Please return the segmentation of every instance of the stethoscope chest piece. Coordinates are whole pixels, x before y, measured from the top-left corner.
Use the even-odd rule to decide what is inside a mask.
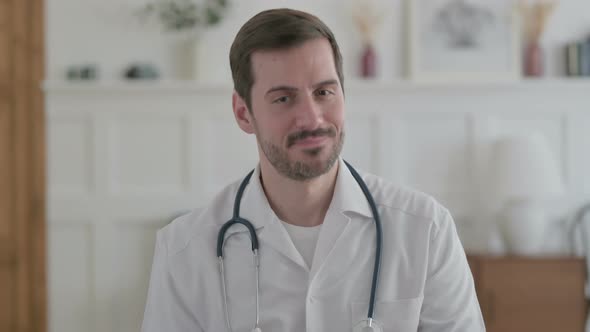
[[[382,327],[379,323],[374,320],[370,323],[369,323],[368,319],[366,319],[360,322],[354,327],[353,332],[383,332],[383,328]]]

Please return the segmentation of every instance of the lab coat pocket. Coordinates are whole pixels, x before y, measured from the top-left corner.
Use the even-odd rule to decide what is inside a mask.
[[[374,318],[378,325],[382,327],[383,332],[416,332],[418,327],[419,320],[423,297],[389,301],[378,301],[375,305],[375,313]],[[369,302],[352,302],[352,322],[351,326],[355,326],[360,322],[367,319]]]

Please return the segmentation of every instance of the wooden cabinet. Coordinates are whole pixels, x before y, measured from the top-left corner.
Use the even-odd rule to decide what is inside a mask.
[[[583,332],[587,313],[587,304],[584,294],[584,288],[586,276],[584,259],[574,258],[536,258],[469,256],[468,260],[473,273],[476,289],[488,332],[521,332],[526,331],[545,332]]]

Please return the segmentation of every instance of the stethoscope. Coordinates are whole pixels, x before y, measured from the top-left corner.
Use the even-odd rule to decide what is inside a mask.
[[[233,217],[222,226],[218,234],[217,245],[217,255],[219,263],[219,268],[222,287],[226,324],[229,332],[233,331],[231,325],[229,316],[224,266],[223,249],[226,231],[232,226],[236,224],[242,224],[247,228],[250,234],[253,263],[255,267],[256,291],[256,318],[255,325],[251,332],[261,332],[259,325],[259,270],[260,262],[258,253],[259,245],[255,229],[251,222],[239,216],[240,205],[243,193],[255,170],[252,170],[243,180],[240,185],[234,202]],[[351,173],[362,190],[371,208],[376,230],[376,250],[369,305],[367,319],[360,322],[355,326],[355,331],[372,332],[377,332],[383,329],[374,319],[375,298],[381,261],[382,236],[381,221],[374,200],[365,183],[357,172],[348,162],[344,161]]]

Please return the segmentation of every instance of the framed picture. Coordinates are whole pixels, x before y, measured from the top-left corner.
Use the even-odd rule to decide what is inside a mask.
[[[410,79],[423,82],[476,81],[511,81],[521,78],[520,39],[520,27],[519,16],[512,0],[408,0],[409,68]]]

